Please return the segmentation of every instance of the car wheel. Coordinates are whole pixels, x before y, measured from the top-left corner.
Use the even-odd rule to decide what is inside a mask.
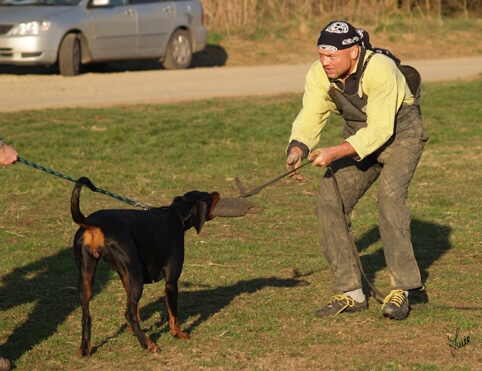
[[[167,48],[166,55],[163,64],[166,69],[184,69],[189,67],[191,63],[193,55],[191,43],[190,38],[188,32],[184,30],[178,29],[174,33],[169,41]]]
[[[59,70],[61,75],[66,76],[74,76],[80,73],[81,58],[81,54],[80,41],[75,33],[71,33],[66,35],[62,42],[60,46],[59,53]]]

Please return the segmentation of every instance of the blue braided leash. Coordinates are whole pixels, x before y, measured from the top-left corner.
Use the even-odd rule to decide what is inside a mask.
[[[70,181],[76,183],[77,179],[71,177],[58,172],[37,164],[25,159],[18,156],[17,161],[24,164],[36,169],[43,171],[47,173]],[[105,190],[100,188],[96,187],[96,191],[103,194],[114,198],[123,202],[127,203],[132,206],[144,208],[142,209],[148,209],[152,207],[150,206],[141,204],[137,201]]]

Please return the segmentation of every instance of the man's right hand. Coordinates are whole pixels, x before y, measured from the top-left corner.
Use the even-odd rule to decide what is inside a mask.
[[[286,165],[287,171],[291,171],[301,166],[302,154],[302,150],[298,147],[292,147],[286,161]],[[296,170],[290,174],[290,177],[295,179],[299,181],[305,181],[306,177],[302,175],[301,175],[299,170]]]

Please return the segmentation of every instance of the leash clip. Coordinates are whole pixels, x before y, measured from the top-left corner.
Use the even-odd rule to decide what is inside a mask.
[[[137,201],[131,205],[134,205],[132,206],[143,208],[141,209],[148,210],[152,208],[152,206],[144,205]]]

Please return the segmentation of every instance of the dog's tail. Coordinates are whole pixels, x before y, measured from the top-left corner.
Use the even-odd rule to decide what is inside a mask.
[[[97,189],[91,181],[86,177],[82,177],[77,180],[72,193],[71,200],[71,214],[74,222],[80,225],[86,225],[86,219],[80,210],[80,194],[81,190],[84,185],[88,187],[88,188],[96,193]]]

